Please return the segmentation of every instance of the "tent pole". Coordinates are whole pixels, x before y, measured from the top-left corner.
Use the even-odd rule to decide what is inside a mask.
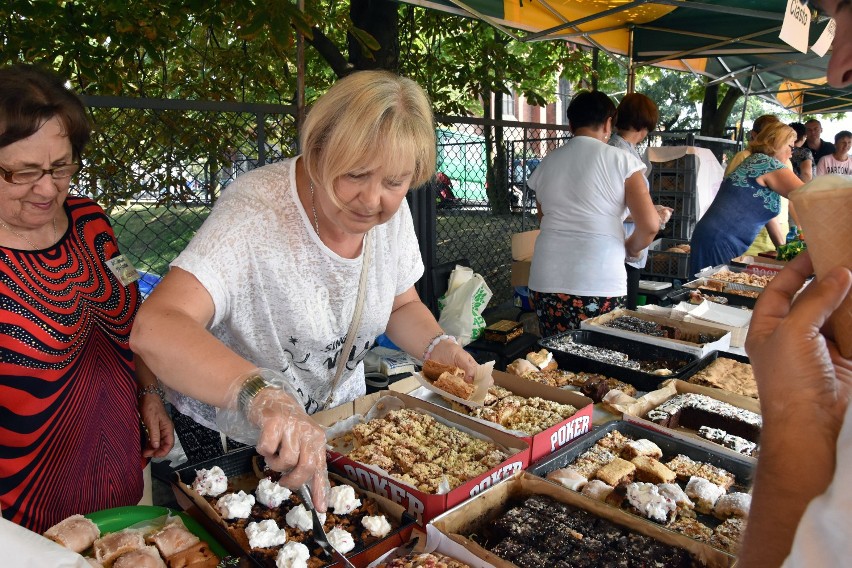
[[[740,148],[742,148],[745,136],[744,135],[744,121],[747,108],[748,99],[752,88],[752,84],[754,79],[754,72],[749,78],[748,85],[744,94],[743,108],[741,114],[739,134],[740,144]],[[752,67],[752,71],[754,71],[754,67]]]
[[[627,74],[627,93],[629,94],[635,91],[635,68],[633,56],[634,52],[634,26],[629,26],[628,41],[628,51]]]
[[[592,51],[592,67],[593,71],[592,82],[592,90],[594,91],[598,90],[598,83],[599,61],[599,49],[595,46]]]

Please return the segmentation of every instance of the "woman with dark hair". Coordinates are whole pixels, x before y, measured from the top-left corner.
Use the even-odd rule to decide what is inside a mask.
[[[173,431],[155,377],[128,347],[130,329],[141,301],[137,284],[138,273],[126,264],[104,211],[89,198],[68,196],[71,177],[79,170],[82,153],[91,133],[84,106],[59,77],[27,65],[0,69],[0,343],[0,399],[5,410],[0,414],[0,507],[5,518],[40,533],[67,516],[138,503],[143,493],[143,456],[164,456],[173,444]],[[148,433],[147,449],[140,446],[140,416]]]
[[[815,166],[812,151],[805,145],[806,139],[806,128],[803,123],[796,122],[788,124],[796,133],[796,139],[793,144],[792,153],[790,160],[796,175],[801,179],[803,183],[807,183],[812,180],[814,167]]]
[[[642,161],[646,168],[643,173],[646,183],[650,168],[650,164],[645,161],[639,153],[637,146],[645,140],[650,132],[655,128],[659,118],[659,112],[656,103],[648,97],[639,93],[629,93],[622,99],[617,108],[615,120],[615,132],[611,136],[608,142],[610,146],[621,148]],[[637,309],[637,300],[641,270],[646,266],[647,258],[647,247],[641,251],[637,259],[625,260],[625,269],[627,273],[627,308],[633,310]],[[661,227],[670,219],[673,209],[666,207],[656,206],[660,219]],[[628,216],[624,222],[625,234],[630,237],[635,227],[632,217]]]
[[[538,317],[541,334],[547,336],[579,327],[581,321],[625,306],[627,276],[624,266],[625,257],[635,258],[650,244],[660,227],[660,218],[651,200],[647,183],[644,178],[644,164],[636,157],[606,143],[611,133],[616,108],[607,95],[598,91],[582,91],[573,98],[566,112],[573,138],[544,158],[529,180],[528,185],[536,191],[541,232],[536,241],[529,282],[530,296]],[[628,211],[637,227],[626,240],[622,222]]]

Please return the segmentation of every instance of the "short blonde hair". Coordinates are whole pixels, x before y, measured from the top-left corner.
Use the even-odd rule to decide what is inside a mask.
[[[302,153],[309,178],[329,192],[331,198],[337,202],[334,190],[336,180],[347,173],[372,165],[380,156],[383,165],[391,174],[412,173],[411,187],[417,187],[428,181],[434,174],[436,166],[436,141],[434,120],[429,99],[423,89],[412,80],[384,71],[360,71],[341,79],[317,100],[309,112],[303,125],[301,139]]]
[[[785,146],[792,145],[796,140],[797,135],[794,129],[781,122],[772,122],[764,125],[753,141],[749,144],[748,149],[753,153],[762,153],[771,156],[773,156]]]

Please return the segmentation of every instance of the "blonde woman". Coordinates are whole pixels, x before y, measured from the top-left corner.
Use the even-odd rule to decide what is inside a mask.
[[[229,186],[207,220],[141,310],[130,342],[133,350],[150,358],[149,365],[166,385],[190,398],[177,397],[176,406],[207,426],[216,428],[214,407],[231,411],[223,429],[230,434],[241,426],[272,468],[285,473],[280,484],[293,488],[310,481],[318,510],[326,509],[325,432],[308,414],[344,403],[366,393],[362,359],[381,332],[413,356],[463,367],[472,381],[476,363],[438,324],[412,287],[424,271],[406,197],[408,191],[433,177],[436,162],[433,118],[427,96],[413,81],[382,71],[364,71],[343,78],[315,103],[302,129],[302,155],[246,173]],[[349,349],[343,351],[356,310],[362,268],[366,279],[362,313]]]
[[[803,182],[785,164],[790,158],[796,134],[792,128],[779,122],[773,122],[764,126],[749,146],[750,155],[725,178],[716,197],[710,207],[695,227],[691,242],[691,273],[696,273],[706,267],[727,263],[747,250],[762,227],[778,214],[780,207],[780,197],[801,186]],[[785,237],[778,225],[769,225],[778,234],[770,234],[772,241],[783,243]]]

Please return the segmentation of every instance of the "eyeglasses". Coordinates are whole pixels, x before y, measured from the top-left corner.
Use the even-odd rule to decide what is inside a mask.
[[[45,175],[49,174],[53,179],[62,180],[70,178],[80,170],[80,164],[75,163],[65,164],[49,169],[28,169],[16,171],[8,171],[0,166],[0,173],[2,173],[2,177],[6,182],[14,184],[31,184],[37,182]]]

